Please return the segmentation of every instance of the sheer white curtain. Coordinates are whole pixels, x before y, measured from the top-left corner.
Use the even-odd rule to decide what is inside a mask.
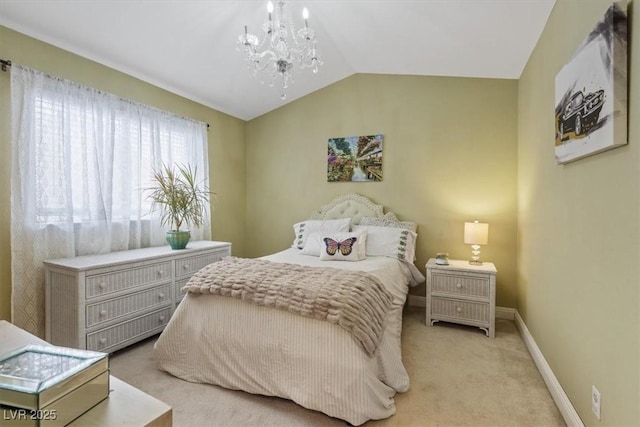
[[[206,124],[136,103],[25,67],[14,64],[11,70],[12,128],[11,239],[12,261],[12,322],[39,336],[44,336],[44,283],[43,260],[47,259],[99,253],[165,244],[165,231],[150,212],[144,188],[148,187],[152,169],[165,164],[188,164],[197,169],[197,178],[208,186],[208,165]],[[210,220],[202,229],[192,229],[192,241],[210,237]]]

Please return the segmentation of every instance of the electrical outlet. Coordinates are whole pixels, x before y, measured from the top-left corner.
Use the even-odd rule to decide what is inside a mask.
[[[599,421],[601,418],[601,395],[597,388],[596,387],[592,385],[591,401],[591,405],[593,413],[594,413]]]

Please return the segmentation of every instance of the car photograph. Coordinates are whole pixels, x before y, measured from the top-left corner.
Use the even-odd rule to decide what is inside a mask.
[[[600,113],[604,103],[605,97],[604,90],[601,89],[594,92],[585,94],[583,91],[579,91],[572,95],[566,103],[557,119],[557,125],[558,139],[561,141],[582,137],[588,134],[591,129],[598,123]]]

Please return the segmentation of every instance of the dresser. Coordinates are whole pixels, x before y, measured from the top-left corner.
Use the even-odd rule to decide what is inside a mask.
[[[449,265],[438,265],[433,258],[426,263],[427,282],[426,324],[432,326],[439,321],[443,321],[473,326],[483,329],[488,337],[495,337],[495,313],[496,279],[497,270],[492,263],[485,262],[481,265],[471,265],[468,261],[456,260],[449,260]]]
[[[184,250],[173,250],[168,246],[113,252],[105,254],[45,261],[46,323],[46,340],[55,345],[105,352],[113,352],[162,331],[182,297],[180,289],[196,271],[231,254],[231,244],[226,242],[202,241],[191,241]]]

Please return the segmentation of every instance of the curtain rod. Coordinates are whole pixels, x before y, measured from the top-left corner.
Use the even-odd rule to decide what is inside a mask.
[[[1,70],[3,71],[7,71],[7,67],[12,65],[12,64],[11,60],[5,60],[0,58],[0,62]],[[211,128],[210,127],[209,123],[206,123],[207,128]]]

